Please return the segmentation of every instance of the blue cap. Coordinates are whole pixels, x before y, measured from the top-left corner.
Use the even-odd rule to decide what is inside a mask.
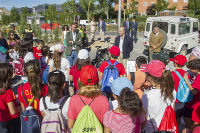
[[[112,93],[118,96],[120,96],[120,94],[122,90],[122,89],[127,88],[131,88],[129,89],[133,91],[134,89],[133,90],[133,85],[130,80],[127,80],[129,79],[124,77],[120,77],[118,78],[112,82],[112,88],[111,86]]]

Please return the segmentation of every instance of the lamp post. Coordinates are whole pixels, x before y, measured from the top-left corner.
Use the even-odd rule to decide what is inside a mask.
[[[117,31],[119,31],[121,24],[121,13],[122,1],[120,0],[118,2],[118,27]],[[118,33],[117,32],[117,34],[118,34]]]

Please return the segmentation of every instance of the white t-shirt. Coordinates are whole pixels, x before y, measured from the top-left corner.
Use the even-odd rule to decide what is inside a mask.
[[[153,89],[149,91],[147,93],[143,95],[142,100],[144,108],[146,112],[147,122],[144,129],[145,131],[150,133],[154,131],[154,129],[155,128],[156,132],[159,126],[164,114],[165,110],[168,105],[172,105],[170,106],[174,107],[174,105],[176,97],[176,92],[174,91],[173,93],[174,99],[172,103],[168,98],[166,103],[163,96],[161,96],[161,90],[159,89]],[[154,127],[153,129],[152,122],[154,126]],[[151,122],[150,120],[151,117]],[[150,115],[150,119],[149,117]]]
[[[9,53],[9,55],[13,60],[17,60],[19,57],[19,55],[17,51],[16,52],[14,48],[12,53]]]
[[[65,58],[61,57],[61,66],[60,71],[62,71],[65,75],[66,81],[70,80],[69,79],[69,76],[67,70],[68,68],[69,70],[70,66],[69,61]],[[53,70],[55,70],[54,63],[53,59],[52,58],[49,62],[49,66],[53,68]]]
[[[95,32],[96,28],[97,27],[93,25],[96,25],[96,22],[92,21],[91,22],[91,32]]]
[[[35,58],[33,53],[32,52],[28,52],[25,56],[24,59],[25,64],[26,63],[31,60],[34,60]]]
[[[50,97],[48,96],[46,96],[45,99],[46,104],[48,109],[56,109],[60,107],[60,105],[62,102],[64,98],[65,97],[60,98],[58,102],[59,103],[54,104],[53,102],[50,102]],[[70,99],[70,97],[69,97],[63,106],[62,111],[62,116],[65,124],[67,124],[67,121],[68,117],[67,116],[68,110]],[[44,112],[46,115],[47,111],[48,110],[45,110],[43,102],[43,98],[44,98],[43,96],[40,100],[40,111]]]

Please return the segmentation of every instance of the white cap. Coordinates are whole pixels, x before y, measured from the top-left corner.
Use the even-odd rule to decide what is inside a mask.
[[[57,44],[55,45],[51,47],[50,46],[50,50],[53,54],[54,51],[63,52],[64,51],[66,47],[62,44]]]
[[[89,52],[85,49],[81,49],[78,54],[78,58],[81,59],[87,59],[89,56]]]

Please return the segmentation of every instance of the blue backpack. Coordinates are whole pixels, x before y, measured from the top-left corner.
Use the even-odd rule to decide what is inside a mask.
[[[193,97],[193,96],[187,84],[184,79],[179,73],[178,71],[174,71],[180,79],[179,85],[178,88],[176,95],[176,99],[180,102],[185,103],[192,101]]]
[[[111,89],[112,81],[113,81],[119,77],[119,73],[117,67],[116,69],[116,65],[120,62],[117,62],[117,61],[113,64],[112,65],[110,61],[107,61],[109,65],[109,66],[106,67],[103,73],[103,77],[102,81],[101,90],[107,92],[112,92]]]
[[[47,66],[45,70],[44,70],[42,75],[42,79],[45,84],[48,84],[48,80],[49,70],[49,66]]]
[[[40,133],[41,121],[42,120],[41,117],[36,110],[35,111],[31,105],[33,103],[34,99],[34,96],[30,103],[29,104],[25,96],[22,88],[23,86],[23,84],[21,88],[22,90],[22,94],[23,97],[27,106],[26,110],[20,115],[21,123],[21,133]]]

